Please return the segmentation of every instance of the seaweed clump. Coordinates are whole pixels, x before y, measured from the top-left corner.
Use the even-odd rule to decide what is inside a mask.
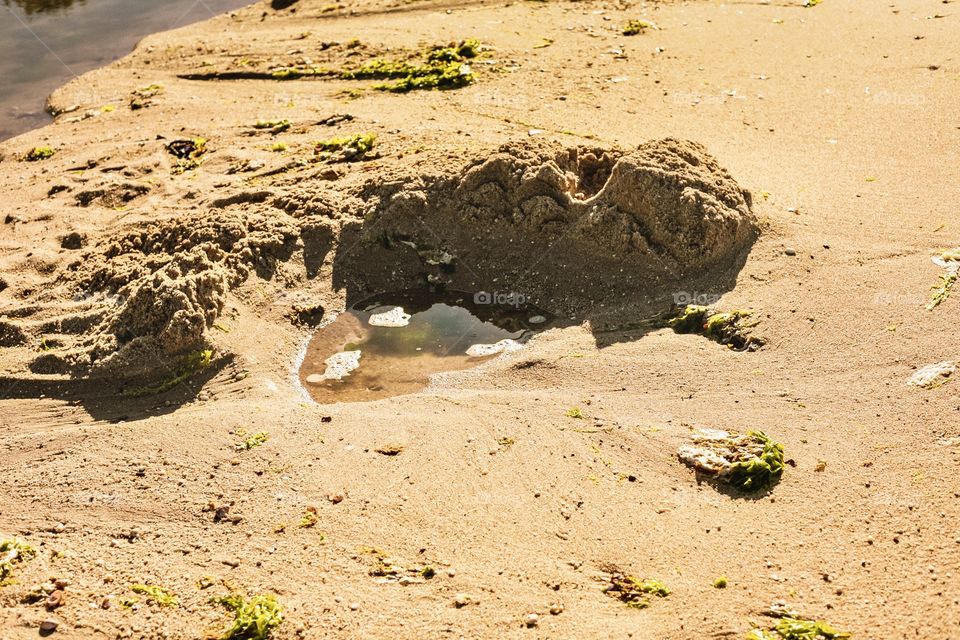
[[[45,160],[51,158],[56,153],[55,150],[49,147],[35,147],[26,153],[23,157],[23,159],[29,162],[33,162]]]
[[[946,271],[940,277],[938,283],[931,287],[933,293],[930,301],[926,307],[928,311],[932,311],[949,297],[951,291],[958,279],[958,273],[960,273],[960,247],[943,252],[939,255],[933,257],[932,260],[937,266],[941,267]]]
[[[269,436],[267,432],[258,432],[247,437],[246,436],[246,430],[239,429],[237,432],[238,437],[244,438],[234,446],[237,451],[246,451],[257,447],[267,442]]]
[[[648,22],[640,20],[629,20],[624,26],[622,32],[624,36],[631,36],[644,33],[649,28],[653,28],[652,24]]]
[[[695,333],[712,339],[737,351],[756,351],[766,343],[763,339],[751,334],[751,329],[759,323],[752,319],[752,311],[737,310],[729,312],[718,312],[706,306],[696,305],[686,305],[679,313],[667,320],[667,326],[680,334]]]
[[[220,640],[267,640],[273,630],[283,622],[283,612],[281,607],[274,596],[270,594],[257,595],[247,599],[237,593],[232,595],[214,599],[214,602],[222,605],[234,613],[234,623],[220,636]]]
[[[780,620],[771,630],[754,629],[746,636],[746,640],[844,640],[851,637],[851,633],[838,631],[826,622],[785,617]]]
[[[662,581],[651,579],[645,579],[641,580],[617,570],[611,572],[609,580],[603,591],[608,595],[616,598],[631,608],[644,609],[651,605],[651,596],[662,598],[668,596],[671,592]]]
[[[414,90],[453,89],[465,86],[474,81],[474,76],[468,61],[478,56],[481,44],[478,40],[470,39],[444,47],[435,47],[427,51],[425,63],[415,64],[405,61],[395,61],[380,59],[370,60],[356,69],[341,72],[340,77],[346,80],[359,80],[372,79],[393,81],[373,86],[375,90],[403,93]]]
[[[158,606],[163,607],[171,607],[179,605],[178,599],[169,591],[159,586],[142,584],[133,584],[130,588],[133,592],[147,597],[148,602],[152,602]]]
[[[356,134],[348,137],[337,137],[317,142],[314,150],[316,155],[328,160],[339,161],[360,160],[367,156],[373,149],[376,143],[376,134]]]
[[[9,539],[0,541],[0,586],[4,586],[11,583],[11,576],[16,565],[21,564],[31,559],[36,555],[36,551],[30,546],[13,539]]]
[[[734,434],[724,431],[709,429],[702,429],[691,435],[691,442],[680,447],[677,455],[683,462],[699,471],[715,477],[742,491],[752,491],[767,488],[776,483],[782,475],[784,464],[784,450],[782,444],[775,442],[761,431],[752,431],[745,434]]]
[[[139,397],[155,395],[166,392],[186,381],[196,373],[211,365],[213,350],[201,350],[183,356],[168,378],[154,384],[136,387],[124,391],[124,395],[128,397]]]

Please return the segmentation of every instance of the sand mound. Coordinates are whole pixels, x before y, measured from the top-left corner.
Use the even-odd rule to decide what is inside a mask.
[[[346,291],[347,305],[370,293],[430,286],[489,293],[493,302],[505,295],[557,312],[597,321],[610,316],[635,318],[639,307],[664,310],[678,287],[707,282],[718,288],[728,286],[757,234],[749,196],[697,143],[668,139],[645,144],[632,151],[528,143],[508,145],[453,172],[444,161],[434,161],[435,174],[384,176],[357,182],[300,181],[284,191],[243,192],[214,199],[206,211],[135,227],[106,238],[90,238],[85,253],[58,275],[58,283],[87,306],[74,314],[47,321],[41,328],[75,335],[55,351],[35,359],[32,369],[39,373],[74,371],[133,374],[157,367],[167,358],[203,347],[231,292],[253,273],[270,282],[280,262],[297,274],[299,285]],[[3,342],[20,344],[28,340],[22,327],[8,322],[3,331]]]
[[[206,330],[212,326],[224,308],[227,292],[247,278],[252,269],[268,277],[278,260],[288,259],[297,230],[277,218],[241,212],[218,212],[216,219],[198,215],[155,223],[100,244],[72,265],[64,278],[82,295],[102,295],[109,301],[75,350],[60,355],[79,365],[91,365],[104,370],[116,367],[128,374],[157,366],[156,359],[185,352],[203,345]]]
[[[380,290],[436,283],[470,291],[491,290],[515,293],[547,309],[581,315],[644,298],[652,307],[670,303],[678,285],[705,280],[717,288],[729,279],[757,236],[750,198],[698,143],[668,139],[648,143],[631,152],[546,145],[510,145],[452,175],[431,179],[416,177],[395,181],[367,200],[366,221],[343,230],[351,242],[343,242],[337,256],[335,280],[360,296]]]

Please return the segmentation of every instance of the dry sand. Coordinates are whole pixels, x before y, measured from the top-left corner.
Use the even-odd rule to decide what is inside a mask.
[[[68,83],[50,98],[57,122],[0,144],[0,436],[4,491],[0,507],[0,538],[18,538],[38,550],[0,591],[0,638],[34,638],[42,621],[55,618],[58,638],[195,638],[224,631],[231,617],[210,596],[274,593],[286,612],[274,638],[743,638],[778,599],[805,617],[824,619],[862,639],[960,638],[960,405],[955,380],[929,390],[906,384],[919,367],[960,358],[956,296],[925,309],[942,271],[930,257],[960,244],[959,17],[952,2],[827,0],[808,9],[798,3],[354,2],[348,6],[302,0],[281,11],[264,4],[144,40],[129,57]],[[468,291],[518,292],[571,321],[472,371],[439,376],[425,392],[361,404],[316,405],[306,400],[292,366],[316,323],[373,292],[439,282]],[[773,490],[744,496],[699,479],[676,456],[694,428],[765,431],[783,444],[790,464]],[[397,59],[466,37],[483,42],[473,84],[452,90],[391,93],[325,74],[292,80],[270,78],[276,68],[350,69],[376,57]],[[637,328],[670,303],[699,296],[724,309],[754,309],[766,347],[742,354],[699,336]],[[604,579],[616,571],[664,581],[673,593],[638,611],[603,593]],[[370,132],[378,141],[364,157],[316,156],[316,141]],[[179,597],[179,606],[121,605],[135,582],[164,586]],[[56,578],[66,581],[63,604],[50,613],[29,593]],[[377,579],[377,549],[406,570],[404,583]],[[170,154],[171,141],[206,139],[197,163]],[[656,24],[635,37],[620,33],[628,18]],[[35,146],[55,149],[53,158],[29,163],[20,158]],[[262,431],[267,442],[239,452],[236,445]],[[289,120],[274,133],[254,123]],[[309,510],[316,526],[297,526]]]

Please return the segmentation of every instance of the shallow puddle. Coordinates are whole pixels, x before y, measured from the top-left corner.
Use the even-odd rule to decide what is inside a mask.
[[[299,372],[300,382],[318,403],[367,401],[416,392],[426,387],[432,374],[475,367],[502,352],[519,349],[534,334],[551,326],[553,316],[528,305],[478,304],[473,294],[458,292],[433,293],[422,291],[408,291],[375,296],[359,303],[319,330],[310,340]]]

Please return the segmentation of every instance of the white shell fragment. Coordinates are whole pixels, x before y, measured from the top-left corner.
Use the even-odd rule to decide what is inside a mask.
[[[960,247],[943,252],[941,255],[933,256],[932,260],[935,264],[945,269],[950,273],[955,273],[960,271]]]
[[[504,352],[507,353],[513,352],[523,348],[523,345],[512,339],[505,339],[493,344],[474,344],[467,349],[466,354],[471,357],[481,357],[493,355]]]
[[[528,321],[532,324],[541,324],[547,321],[544,315],[536,315],[529,318]]]
[[[956,369],[956,363],[949,361],[943,361],[938,363],[925,366],[917,370],[908,380],[907,384],[927,389],[931,389],[939,386],[945,383],[949,377],[955,373]]]
[[[361,350],[340,352],[323,361],[328,366],[323,374],[311,374],[306,378],[306,382],[313,384],[317,384],[327,380],[341,380],[351,372],[359,367],[361,354]]]
[[[408,325],[412,315],[405,313],[402,307],[394,307],[388,311],[374,314],[370,316],[368,321],[371,326],[386,327],[403,327]]]

